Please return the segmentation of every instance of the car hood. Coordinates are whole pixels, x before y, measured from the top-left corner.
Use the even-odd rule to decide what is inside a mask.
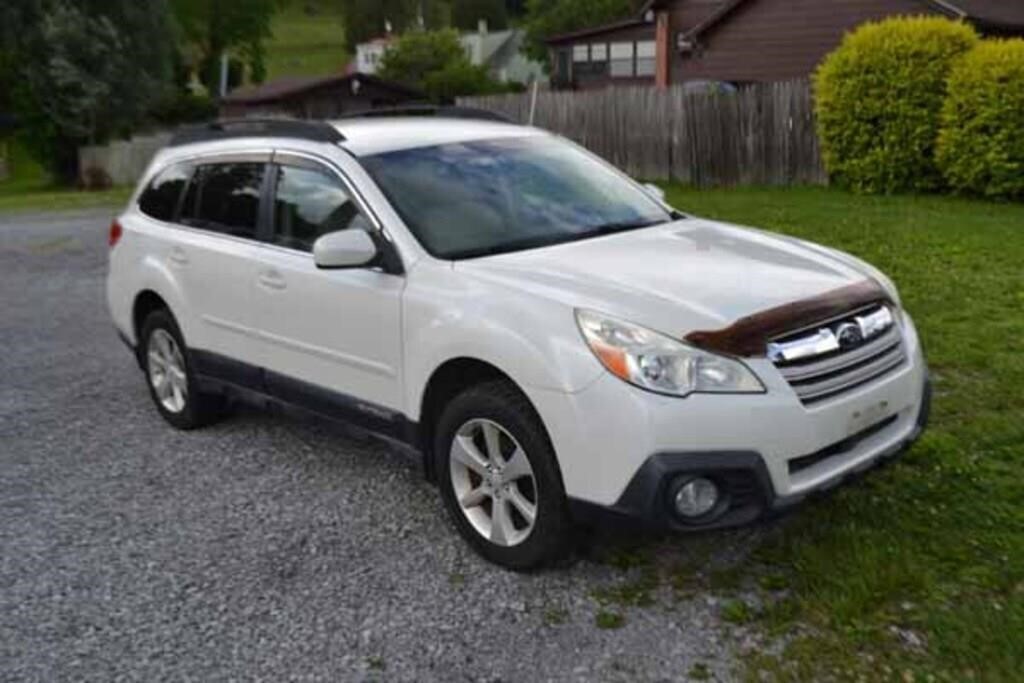
[[[701,219],[690,218],[655,227],[547,247],[457,262],[455,268],[461,272],[578,307],[594,309],[677,335],[695,330],[722,328],[743,317],[864,281],[870,275],[855,260],[832,250],[769,233]]]

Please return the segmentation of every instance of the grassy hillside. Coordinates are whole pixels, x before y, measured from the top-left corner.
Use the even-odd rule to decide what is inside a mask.
[[[325,75],[341,71],[350,59],[352,54],[345,44],[340,2],[327,0],[294,0],[276,14],[272,22],[272,38],[266,43],[266,62],[268,80],[283,76],[306,75]]]

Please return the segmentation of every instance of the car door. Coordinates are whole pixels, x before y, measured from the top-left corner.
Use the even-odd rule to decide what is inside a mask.
[[[277,153],[271,171],[270,229],[255,279],[260,332],[263,339],[267,390],[281,398],[334,416],[360,420],[383,432],[401,422],[401,295],[406,280],[375,267],[323,270],[314,265],[312,245],[321,235],[340,230],[378,230],[363,203],[336,169],[306,156]]]
[[[198,162],[182,201],[178,222],[186,228],[168,255],[170,267],[180,271],[194,317],[193,329],[187,342],[193,352],[199,372],[257,390],[262,388],[260,365],[260,342],[255,314],[256,296],[254,283],[261,246],[258,236],[262,220],[261,202],[269,175],[269,152],[218,157]]]

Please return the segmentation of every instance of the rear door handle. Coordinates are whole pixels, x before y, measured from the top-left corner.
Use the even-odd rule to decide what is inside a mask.
[[[282,275],[277,270],[267,270],[261,272],[258,277],[258,281],[260,285],[266,288],[276,290],[282,290],[286,288],[287,284]]]
[[[174,264],[180,266],[188,265],[188,257],[185,251],[180,247],[176,246],[172,248],[168,259]]]

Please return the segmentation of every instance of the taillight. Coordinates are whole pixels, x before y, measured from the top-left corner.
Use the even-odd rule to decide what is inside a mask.
[[[108,243],[111,248],[115,246],[121,238],[123,233],[123,229],[119,222],[115,219],[110,225]]]

